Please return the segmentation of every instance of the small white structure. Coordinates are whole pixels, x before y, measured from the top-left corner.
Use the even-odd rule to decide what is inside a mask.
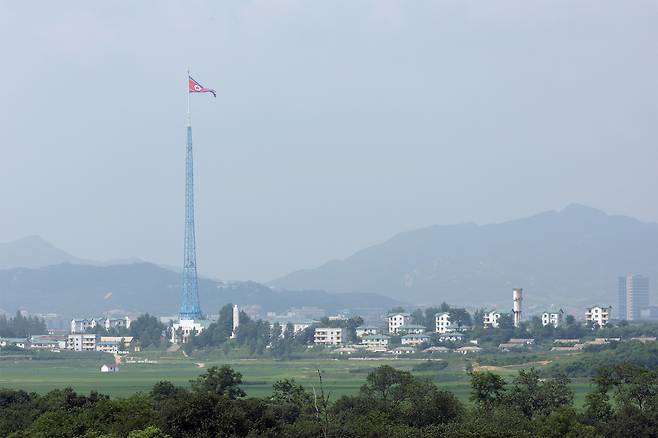
[[[356,336],[358,337],[362,337],[366,335],[375,335],[382,334],[383,330],[381,327],[365,325],[363,325],[356,328]]]
[[[25,338],[0,338],[0,347],[14,346],[22,349],[29,348],[30,344],[29,340]]]
[[[499,324],[499,319],[501,315],[500,312],[494,311],[490,311],[492,312],[486,312],[483,317],[483,324],[484,328],[498,328]]]
[[[409,323],[411,316],[409,313],[394,313],[387,315],[388,332],[392,334],[398,334],[398,328]]]
[[[69,334],[66,343],[66,349],[74,351],[96,351],[96,345],[99,337],[95,334],[77,333],[77,334]]]
[[[109,330],[117,328],[126,328],[126,329],[130,328],[131,320],[128,316],[121,318],[106,318],[102,321],[105,329],[109,331]]]
[[[363,345],[377,347],[386,347],[389,345],[390,337],[386,335],[366,335],[361,338],[361,344]]]
[[[585,316],[586,322],[591,324],[595,324],[599,327],[603,327],[608,324],[612,308],[611,306],[606,307],[598,306],[594,306],[587,309]]]
[[[449,313],[445,312],[444,313],[436,314],[435,317],[435,331],[438,333],[446,333],[451,330],[452,322],[450,321],[450,317]]]
[[[431,336],[424,334],[408,334],[410,335],[405,335],[401,337],[401,345],[407,345],[414,346],[422,344],[424,342],[429,342]]]
[[[338,354],[345,355],[350,355],[356,352],[357,350],[356,348],[350,347],[341,347],[334,349],[333,352]]]
[[[314,343],[317,345],[339,345],[343,343],[343,328],[331,328],[323,327],[321,328],[316,328],[314,336]]]
[[[117,372],[120,370],[119,369],[118,365],[113,365],[115,364],[109,365],[104,364],[104,365],[101,366],[100,371],[102,373],[110,373]]]
[[[522,314],[522,300],[523,288],[514,288],[513,291],[513,317],[514,327],[519,327],[521,322]]]
[[[237,335],[237,331],[239,326],[239,308],[237,304],[234,304],[232,310],[232,332],[230,337],[231,339],[235,339]],[[282,328],[285,329],[285,327]]]
[[[416,352],[415,348],[407,346],[400,346],[391,350],[392,354],[399,355],[412,354]]]
[[[558,312],[543,312],[541,318],[543,327],[550,325],[557,328],[563,325],[564,319],[564,312],[561,308]]]
[[[446,333],[442,333],[438,335],[438,341],[441,342],[462,342],[464,337],[465,336],[461,333],[455,332],[448,332]]]
[[[478,353],[482,351],[482,348],[475,346],[466,346],[458,348],[454,351],[461,354],[467,354]]]

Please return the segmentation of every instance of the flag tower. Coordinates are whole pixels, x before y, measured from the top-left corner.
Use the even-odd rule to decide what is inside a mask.
[[[184,247],[183,279],[181,303],[179,318],[189,320],[201,319],[202,315],[199,301],[197,267],[196,262],[195,233],[194,204],[193,150],[190,105],[190,94],[194,92],[212,92],[215,96],[215,91],[202,87],[190,77],[188,71],[187,116],[187,137],[185,183],[185,224]]]

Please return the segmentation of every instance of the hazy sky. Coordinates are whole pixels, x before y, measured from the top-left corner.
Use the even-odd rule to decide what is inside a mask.
[[[192,102],[197,184],[197,243],[200,272],[217,278],[265,280],[341,257],[405,230],[438,223],[503,221],[576,202],[658,222],[658,3],[654,1],[467,1],[294,1],[0,2],[0,242],[35,233],[79,257],[102,259],[131,257],[175,265],[182,262],[186,73],[189,64],[197,81],[218,91],[218,97],[195,95]]]

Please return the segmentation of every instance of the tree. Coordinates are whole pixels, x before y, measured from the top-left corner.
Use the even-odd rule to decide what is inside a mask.
[[[130,324],[130,334],[139,340],[142,347],[145,348],[151,345],[160,346],[163,333],[166,327],[154,316],[152,316],[147,313],[142,315],[141,315],[134,321]]]
[[[404,313],[406,312],[404,308],[405,307],[397,306],[393,308],[388,312],[389,314]]]
[[[241,373],[234,371],[229,365],[224,365],[219,368],[215,366],[210,368],[195,380],[191,381],[193,390],[199,393],[211,393],[219,395],[224,395],[231,399],[236,399],[247,395],[239,386],[242,382],[242,377]]]
[[[498,321],[498,328],[503,329],[513,329],[514,327],[514,322],[512,316],[508,313],[502,313],[499,318]]]
[[[505,394],[506,386],[505,380],[499,375],[487,371],[485,372],[473,372],[470,374],[471,378],[471,394],[470,399],[475,402],[485,407],[488,407],[500,404]]]
[[[141,430],[133,430],[128,434],[127,438],[171,438],[171,436],[163,432],[158,428],[154,426],[150,426],[145,429]]]
[[[451,322],[459,328],[466,326],[470,326],[472,323],[471,315],[463,308],[454,308],[449,310],[449,315]]]

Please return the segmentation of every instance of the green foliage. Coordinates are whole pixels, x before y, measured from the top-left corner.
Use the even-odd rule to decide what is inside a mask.
[[[46,325],[44,320],[33,316],[24,317],[18,310],[13,318],[7,318],[5,314],[0,314],[0,337],[17,338],[27,338],[33,335],[46,334],[47,330]]]
[[[139,316],[136,320],[131,323],[130,330],[130,334],[138,340],[143,348],[146,348],[152,345],[156,346],[160,346],[162,340],[165,327],[156,317],[147,313]]]
[[[211,393],[219,395],[223,395],[231,399],[243,397],[247,394],[238,386],[242,383],[242,375],[227,365],[220,367],[213,366],[195,380],[191,382],[193,390],[199,393]]]

